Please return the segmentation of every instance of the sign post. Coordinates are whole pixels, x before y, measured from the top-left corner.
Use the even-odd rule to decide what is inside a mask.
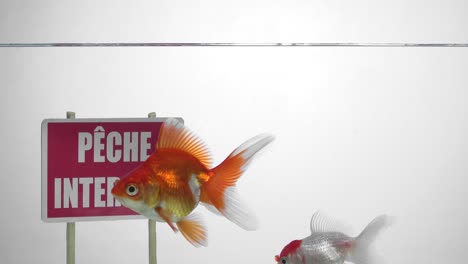
[[[67,264],[75,264],[75,222],[67,222],[66,241],[67,239],[67,253],[66,251]],[[75,119],[75,113],[73,112],[67,112],[66,115],[67,119]]]
[[[67,111],[67,119],[47,119],[42,122],[41,127],[42,163],[41,170],[42,178],[41,182],[42,190],[41,213],[43,222],[67,222],[67,264],[75,264],[75,222],[84,221],[134,219],[144,219],[145,217],[123,206],[113,196],[111,192],[114,182],[124,177],[143,163],[154,151],[161,127],[167,118],[157,118],[154,112],[148,114],[147,118],[75,119],[75,113]],[[154,220],[148,220],[148,232],[149,264],[156,264],[156,225]]]
[[[149,255],[149,264],[157,264],[157,256],[156,249],[157,251],[156,238],[156,221],[151,219],[148,219],[148,235]],[[148,114],[148,118],[156,118],[156,114],[155,112],[151,112]]]

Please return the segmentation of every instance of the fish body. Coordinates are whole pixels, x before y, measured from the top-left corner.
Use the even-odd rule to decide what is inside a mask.
[[[266,134],[255,137],[238,147],[218,166],[211,168],[211,156],[204,143],[181,123],[175,119],[169,119],[164,122],[159,135],[155,150],[144,163],[114,185],[112,193],[121,204],[151,219],[162,222],[166,222],[174,231],[180,230],[184,237],[195,246],[206,245],[206,230],[200,217],[192,211],[201,203],[211,210],[221,214],[244,229],[251,230],[256,228],[255,216],[238,198],[236,190],[236,182],[243,173],[254,154],[264,147],[273,140],[272,136]]]
[[[138,202],[142,206],[135,206],[135,199],[120,199],[123,205],[128,207],[149,218],[163,222],[166,220],[155,210],[156,206],[169,212],[167,216],[171,223],[179,221],[189,215],[199,203],[200,199],[201,185],[209,179],[210,171],[205,166],[192,156],[184,152],[170,149],[156,152],[147,159],[144,164],[135,171],[129,175],[126,181],[139,185],[137,187],[140,191],[141,197],[136,197]]]
[[[371,244],[380,230],[388,225],[389,221],[387,216],[383,215],[376,218],[369,224],[359,236],[355,237],[351,237],[341,232],[335,231],[340,228],[340,224],[326,218],[320,212],[316,212],[313,216],[311,222],[311,235],[301,240],[294,240],[284,247],[280,254],[274,257],[278,264],[341,264],[345,261],[349,261],[358,264],[366,264],[377,263]]]

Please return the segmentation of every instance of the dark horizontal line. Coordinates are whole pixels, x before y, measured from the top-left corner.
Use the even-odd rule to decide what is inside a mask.
[[[188,42],[184,43],[179,43],[0,43],[0,47],[34,48],[39,47],[468,47],[468,43],[325,43],[327,42],[321,43],[196,43]]]

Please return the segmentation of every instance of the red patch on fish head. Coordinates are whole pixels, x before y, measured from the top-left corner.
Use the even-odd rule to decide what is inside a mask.
[[[285,246],[281,252],[280,256],[279,257],[281,258],[289,255],[292,253],[296,252],[297,249],[301,246],[302,242],[301,240],[294,240],[289,243],[289,244]]]

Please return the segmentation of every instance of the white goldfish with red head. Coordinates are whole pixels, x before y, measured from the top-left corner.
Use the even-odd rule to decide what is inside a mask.
[[[378,264],[377,259],[371,246],[377,235],[384,227],[388,226],[390,222],[390,218],[386,215],[382,215],[376,218],[356,237],[350,237],[339,231],[343,225],[324,216],[323,213],[317,212],[312,216],[310,225],[311,227],[311,235],[301,240],[294,240],[285,246],[279,255],[275,255],[275,259],[278,264],[343,264],[345,260],[358,264]]]
[[[192,212],[200,202],[205,205],[211,210],[221,214],[239,226],[247,230],[252,230],[256,228],[255,216],[239,199],[235,188],[236,182],[246,169],[254,154],[264,147],[274,139],[271,135],[259,135],[247,141],[236,149],[218,166],[211,168],[211,156],[203,142],[176,119],[168,119],[163,124],[159,135],[154,153],[140,166],[115,184],[112,190],[114,197],[123,205],[151,219],[162,222],[166,222],[174,231],[180,230],[184,237],[195,246],[206,245],[207,240],[205,228],[199,216]]]

